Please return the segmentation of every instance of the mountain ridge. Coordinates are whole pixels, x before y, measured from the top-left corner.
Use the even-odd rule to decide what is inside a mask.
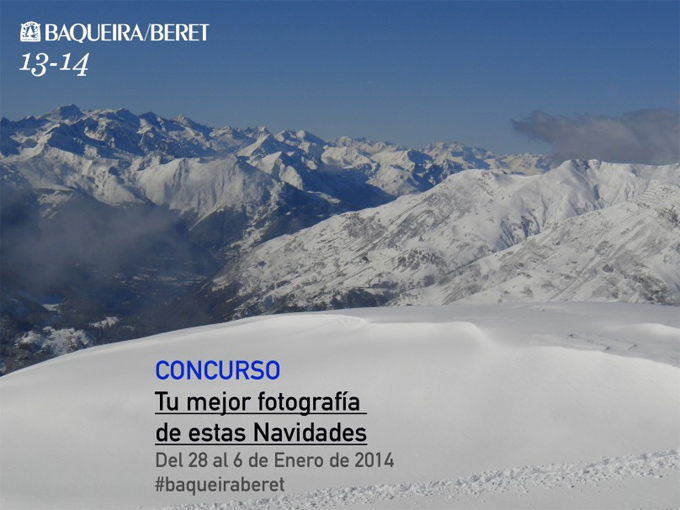
[[[572,280],[580,281],[581,289],[572,292],[566,300],[599,300],[680,304],[680,238],[679,207],[680,165],[655,166],[610,164],[594,161],[568,161],[547,173],[536,176],[507,175],[496,172],[465,171],[452,176],[433,189],[417,195],[403,197],[380,207],[342,214],[291,235],[258,246],[237,264],[224,268],[203,291],[218,296],[214,300],[219,312],[244,316],[262,313],[382,304],[441,304],[514,300],[560,300],[559,286],[575,285]],[[505,281],[536,268],[540,283],[529,281],[530,277],[512,287]],[[531,292],[532,287],[551,287],[555,292]],[[582,290],[595,286],[597,279],[609,290]],[[552,267],[549,256],[561,256],[559,267]],[[600,272],[584,271],[588,264],[595,264]],[[500,261],[505,259],[504,274],[500,274]],[[492,284],[499,289],[493,292],[483,286]],[[552,283],[564,273],[561,283]]]

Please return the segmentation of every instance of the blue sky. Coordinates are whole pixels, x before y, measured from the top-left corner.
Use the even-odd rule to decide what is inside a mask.
[[[152,111],[166,117],[182,114],[209,126],[266,126],[274,130],[303,128],[325,138],[342,135],[361,136],[419,147],[434,141],[458,141],[502,152],[546,149],[547,145],[516,132],[510,119],[524,119],[537,109],[554,116],[618,116],[638,110],[660,108],[678,111],[680,96],[680,1],[540,1],[334,2],[294,1],[127,2],[123,1],[38,2],[2,0],[1,10],[1,114],[12,119],[41,114],[71,102],[85,109],[125,107],[136,113]],[[29,19],[42,23],[210,23],[208,43],[19,43],[19,24]],[[20,69],[24,53],[40,51],[57,57],[70,51],[74,56],[90,52],[88,77],[78,78],[72,73],[51,71],[39,79]]]

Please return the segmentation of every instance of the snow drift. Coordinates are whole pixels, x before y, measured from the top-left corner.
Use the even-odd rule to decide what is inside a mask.
[[[344,505],[385,508],[425,507],[648,508],[680,506],[678,459],[680,416],[678,354],[680,319],[679,308],[633,304],[552,303],[430,307],[394,307],[262,317],[182,331],[80,351],[0,378],[2,400],[0,486],[2,508],[111,509],[170,507],[174,509],[300,508]],[[156,429],[170,418],[180,426],[236,423],[253,417],[155,416],[159,389],[179,395],[202,394],[258,395],[259,391],[297,395],[333,395],[339,389],[358,396],[365,415],[340,417],[344,424],[366,427],[368,446],[330,448],[352,457],[356,451],[392,452],[394,468],[216,469],[156,468],[155,452],[175,453],[182,447],[154,446]],[[153,370],[159,359],[277,359],[281,366],[281,377],[274,381],[158,381]],[[244,476],[287,479],[284,494],[184,494],[153,491],[158,475],[189,478]],[[326,455],[333,453],[321,447],[243,447],[235,448],[247,456],[257,451],[266,455],[281,450],[294,455]],[[335,423],[338,417],[271,416],[271,422],[283,427],[312,419]],[[217,455],[220,446],[207,451]],[[231,454],[235,447],[222,447]]]

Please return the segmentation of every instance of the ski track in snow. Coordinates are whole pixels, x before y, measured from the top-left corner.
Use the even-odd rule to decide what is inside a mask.
[[[487,471],[469,477],[408,484],[387,484],[370,486],[331,488],[276,497],[219,503],[182,505],[166,507],[162,510],[242,510],[249,509],[268,510],[321,508],[354,505],[368,505],[400,498],[417,498],[444,497],[454,500],[513,491],[519,494],[526,494],[537,488],[547,489],[574,488],[581,486],[596,486],[604,481],[633,477],[648,477],[661,478],[669,475],[668,470],[680,471],[680,449],[611,458],[589,463],[546,464],[537,466],[523,466],[505,470]]]

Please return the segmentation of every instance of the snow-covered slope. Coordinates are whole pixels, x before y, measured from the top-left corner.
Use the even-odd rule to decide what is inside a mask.
[[[486,302],[509,300],[600,300],[680,304],[680,242],[679,205],[680,165],[660,166],[625,165],[596,162],[570,161],[544,174],[533,176],[508,175],[497,172],[466,171],[456,174],[428,192],[402,198],[380,207],[337,216],[290,236],[284,236],[260,246],[237,264],[226,267],[214,280],[208,290],[216,295],[216,308],[224,313],[248,314],[277,311],[392,303],[442,304],[464,299]]]
[[[398,307],[262,317],[84,350],[0,378],[2,409],[0,416],[0,507],[10,509],[146,509],[166,507],[178,510],[337,508],[575,508],[674,508],[680,506],[680,414],[678,352],[680,321],[678,308],[627,304],[544,303],[437,307]],[[366,428],[366,446],[156,446],[156,430],[166,422],[187,434],[189,427],[245,427],[249,434],[255,420],[281,427],[337,424]],[[158,391],[166,391],[183,401],[187,395],[257,397],[261,390],[270,395],[321,396],[343,391],[359,398],[362,415],[227,415],[158,415]],[[282,369],[275,381],[157,380],[153,369],[158,360],[211,360],[278,360]],[[170,492],[157,489],[160,476],[175,480],[285,479],[285,492]],[[296,456],[322,456],[322,468],[264,467],[212,467],[213,456],[240,454],[245,461],[255,452],[272,458],[277,451]],[[391,453],[394,467],[354,468],[356,452]],[[156,467],[156,453],[184,454],[184,467]],[[190,451],[205,452],[210,460],[207,467],[188,467]],[[337,452],[350,457],[351,468],[329,467],[329,458]]]
[[[467,302],[538,301],[612,301],[680,304],[680,186],[652,181],[648,189],[630,200],[564,220],[508,249],[482,258],[447,275],[430,287],[408,291],[394,300],[398,304]]]

